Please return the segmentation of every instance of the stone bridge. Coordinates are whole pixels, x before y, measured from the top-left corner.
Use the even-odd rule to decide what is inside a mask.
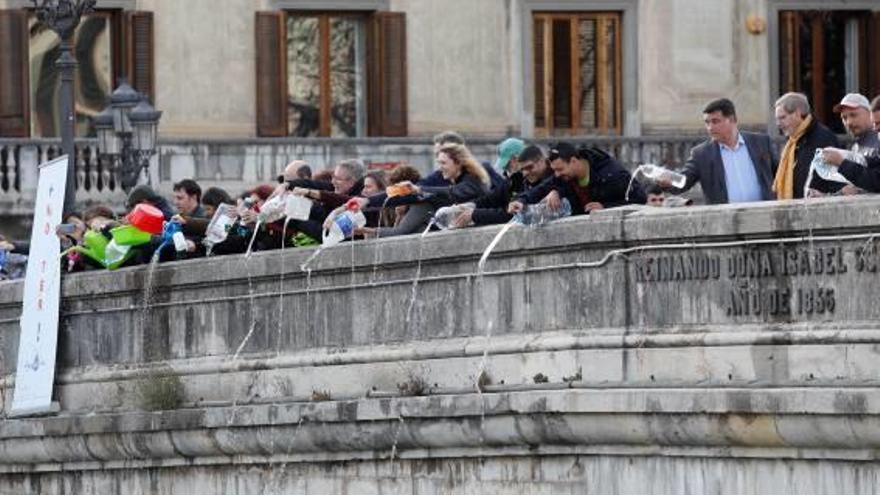
[[[340,493],[345,494],[559,493],[648,494],[860,494],[880,491],[880,393],[877,389],[880,306],[876,301],[880,199],[866,197],[738,206],[609,210],[536,228],[514,227],[502,238],[479,274],[478,261],[501,227],[345,244],[322,252],[301,269],[314,250],[292,249],[159,265],[151,276],[145,267],[67,276],[64,280],[56,394],[62,410],[55,417],[0,420],[0,494]],[[7,411],[13,392],[22,284],[0,284],[0,398]],[[145,285],[155,288],[145,308]]]

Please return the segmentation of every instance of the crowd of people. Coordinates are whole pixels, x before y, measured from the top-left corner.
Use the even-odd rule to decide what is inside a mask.
[[[331,169],[313,173],[308,163],[294,159],[278,178],[278,184],[263,184],[234,197],[216,186],[204,190],[190,178],[174,184],[171,202],[144,184],[130,191],[126,207],[130,211],[145,203],[156,209],[165,221],[179,226],[183,241],[174,249],[161,250],[167,240],[157,233],[121,265],[144,263],[152,259],[167,260],[321,244],[337,218],[346,211],[359,211],[363,218],[346,237],[367,239],[412,234],[432,228],[437,211],[454,207],[454,217],[445,227],[458,228],[505,223],[537,203],[552,212],[564,208],[574,216],[629,204],[645,204],[649,206],[684,206],[692,203],[679,195],[700,183],[707,204],[781,200],[828,195],[849,195],[880,192],[880,95],[871,102],[861,94],[847,94],[835,108],[853,141],[849,149],[841,149],[837,136],[813,116],[806,95],[788,92],[775,102],[777,127],[787,138],[780,151],[769,135],[739,130],[734,103],[724,98],[712,101],[702,110],[708,140],[693,148],[685,165],[674,173],[635,177],[609,153],[596,147],[557,142],[546,148],[511,137],[498,144],[495,163],[477,161],[462,136],[449,130],[434,137],[435,171],[425,176],[409,165],[400,165],[386,173],[368,171],[360,159],[345,159]],[[131,216],[119,215],[106,205],[95,205],[80,213],[68,213],[58,233],[67,254],[90,234],[110,239],[112,230],[128,221]],[[270,204],[277,205],[292,196],[309,199],[308,214],[295,219],[266,213]],[[65,265],[67,272],[108,266],[89,257],[67,255]],[[0,238],[0,253],[27,254],[27,243],[12,243]],[[209,232],[221,215],[227,216],[220,239]]]

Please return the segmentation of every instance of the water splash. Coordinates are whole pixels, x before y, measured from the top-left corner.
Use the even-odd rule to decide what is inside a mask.
[[[416,272],[414,277],[411,289],[411,295],[406,314],[405,322],[407,331],[409,329],[412,316],[412,312],[414,308],[416,299],[419,280],[421,275],[424,239],[434,225],[435,223],[433,217],[429,222],[426,228],[419,237],[419,249]]]

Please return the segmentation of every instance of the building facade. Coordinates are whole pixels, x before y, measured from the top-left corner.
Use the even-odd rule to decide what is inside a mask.
[[[759,127],[771,124],[771,102],[785,90],[802,90],[814,101],[819,117],[833,125],[832,105],[847,91],[880,94],[880,56],[875,47],[880,46],[880,5],[873,1],[726,0],[442,0],[98,0],[98,11],[82,23],[77,36],[79,136],[90,135],[88,116],[100,112],[111,89],[126,76],[164,112],[161,133],[166,138],[330,137],[425,136],[450,127],[471,135],[658,135],[701,131],[700,110],[707,100],[726,95],[737,103],[742,124]],[[37,25],[24,0],[0,0],[0,75],[0,137],[50,137],[58,135],[54,107],[56,79],[51,63],[57,39]]]

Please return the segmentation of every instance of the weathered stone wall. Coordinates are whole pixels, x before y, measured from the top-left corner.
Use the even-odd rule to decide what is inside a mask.
[[[508,493],[757,493],[874,493],[878,446],[877,305],[872,303],[878,259],[874,238],[879,199],[861,198],[682,209],[617,209],[536,228],[513,228],[500,242],[478,277],[477,262],[499,227],[346,244],[325,251],[301,269],[314,250],[289,250],[159,265],[150,281],[156,289],[145,312],[143,290],[150,277],[144,267],[65,277],[56,391],[63,413],[53,418],[4,420],[0,430],[0,492],[105,493],[263,492],[268,493],[449,493],[485,489]],[[13,394],[21,284],[0,284],[0,390],[5,411]],[[184,393],[172,411],[148,412],[144,391],[166,376],[177,377]]]

